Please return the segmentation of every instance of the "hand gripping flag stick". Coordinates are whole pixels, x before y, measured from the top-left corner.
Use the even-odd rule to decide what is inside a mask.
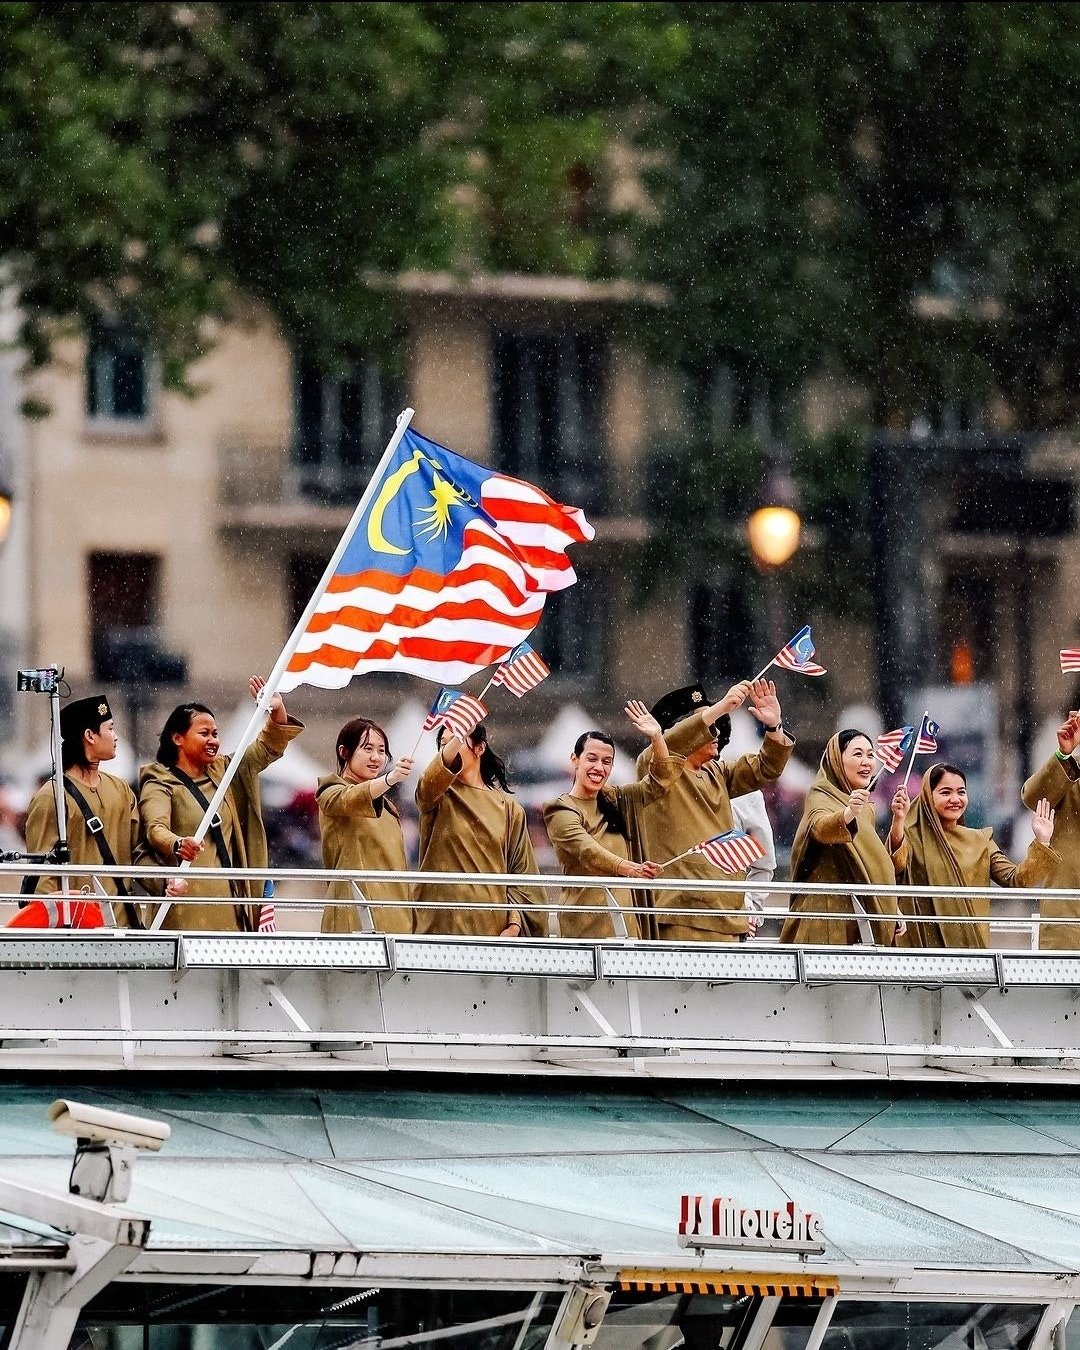
[[[241,762],[244,753],[256,738],[265,722],[270,706],[292,657],[362,517],[382,480],[383,472],[405,434],[414,415],[413,408],[406,408],[399,416],[395,430],[328,564],[320,581],[280,655],[257,700],[255,710],[210,801],[192,837],[201,843],[221,805]],[[167,898],[159,907],[150,925],[151,930],[159,930],[172,904]],[[185,871],[191,864],[186,860],[179,865]]]

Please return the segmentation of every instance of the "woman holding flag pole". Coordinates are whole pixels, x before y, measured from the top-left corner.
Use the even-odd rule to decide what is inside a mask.
[[[614,740],[603,731],[590,731],[577,738],[570,761],[574,777],[570,790],[543,807],[545,827],[564,874],[653,879],[662,870],[657,863],[645,860],[644,808],[668,791],[682,771],[682,760],[670,757],[659,722],[641,702],[630,700],[624,710],[635,728],[650,739],[652,755],[646,779],[626,786],[608,787],[614,760]],[[562,937],[601,938],[616,936],[613,921],[602,912],[574,912],[574,906],[601,908],[606,905],[606,890],[563,890],[560,929]],[[645,892],[617,890],[610,893],[623,911],[628,938],[655,938],[655,926]]]
[[[262,817],[258,774],[280,757],[304,726],[287,714],[280,692],[265,700],[266,680],[255,675],[249,682],[250,693],[260,706],[266,702],[262,731],[238,755],[222,755],[215,717],[204,704],[186,703],[173,710],[162,729],[157,760],[141,767],[138,799],[141,824],[148,843],[163,865],[197,861],[201,867],[265,868],[268,862],[266,835]],[[253,881],[189,881],[188,897],[236,901],[232,904],[172,904],[160,927],[216,931],[253,931],[258,928],[259,916]],[[197,834],[223,782],[229,784],[208,824],[209,842]]]
[[[876,767],[873,743],[863,732],[849,728],[833,736],[828,742],[815,780],[809,791],[791,852],[792,881],[836,884],[838,893],[792,896],[791,912],[782,929],[781,942],[848,945],[859,942],[859,919],[850,893],[843,893],[846,886],[895,883],[894,859],[876,832],[875,810],[868,789]],[[872,930],[876,943],[891,945],[902,924],[895,895],[861,897],[860,906],[873,917]],[[903,818],[907,805],[906,792],[901,787],[892,799],[892,819]],[[823,917],[802,916],[811,910]]]

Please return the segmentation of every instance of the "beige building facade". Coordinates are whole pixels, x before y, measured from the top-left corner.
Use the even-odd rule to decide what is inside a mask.
[[[139,687],[137,754],[150,756],[166,710],[185,697],[228,711],[242,698],[249,673],[269,671],[336,544],[402,406],[413,406],[417,428],[461,453],[538,482],[555,497],[584,508],[597,529],[596,542],[575,552],[581,584],[552,599],[534,641],[555,672],[528,700],[499,707],[499,736],[520,744],[535,741],[558,707],[571,699],[615,729],[628,696],[649,700],[696,677],[717,689],[762,664],[775,629],[812,622],[828,682],[787,678],[784,701],[808,747],[824,741],[846,706],[876,703],[875,617],[814,586],[812,536],[781,577],[766,580],[712,559],[698,576],[675,561],[679,540],[658,539],[651,505],[657,452],[680,441],[692,414],[685,391],[647,358],[645,337],[664,297],[629,285],[534,277],[409,274],[397,279],[404,337],[398,374],[362,360],[347,379],[326,377],[303,362],[265,312],[240,305],[192,376],[196,397],[162,392],[152,356],[124,334],[100,328],[58,344],[53,365],[23,385],[8,371],[6,435],[16,455],[16,508],[12,531],[0,555],[0,640],[9,665],[63,664],[76,694],[104,686],[123,709]],[[968,529],[954,474],[935,474],[930,496],[911,505],[932,524],[933,546],[918,559],[925,677],[946,684],[969,655],[971,677],[997,690],[1007,773],[1018,725],[1024,653],[1031,653],[1031,727],[1047,722],[1074,693],[1056,673],[1056,646],[1080,645],[1076,528],[1053,540]],[[358,711],[386,719],[404,699],[430,700],[432,687],[408,676],[362,676],[343,692],[298,689],[289,704],[312,725],[311,754],[328,761],[335,726]],[[41,741],[47,720],[46,700],[21,698],[0,703],[7,760]],[[1031,470],[1075,484],[1076,447],[1058,440],[1029,455]],[[712,501],[687,501],[679,531],[720,530],[741,549],[740,520],[719,520]],[[809,394],[805,420],[828,425],[830,387],[819,380]],[[50,416],[32,422],[12,416],[13,403],[28,395],[50,407]],[[1017,619],[1027,576],[1030,623]],[[838,415],[852,398],[837,390]],[[652,566],[642,567],[650,535]]]

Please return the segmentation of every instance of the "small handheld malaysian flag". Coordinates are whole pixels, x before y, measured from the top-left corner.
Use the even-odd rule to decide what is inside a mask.
[[[927,715],[923,719],[915,749],[916,754],[936,753],[938,748],[937,737],[940,732],[940,726]]]
[[[771,666],[810,676],[823,676],[827,670],[814,662],[815,648],[812,638],[810,625],[806,625],[782,648],[756,678],[761,678]]]
[[[907,725],[881,734],[877,739],[874,754],[890,773],[895,771],[901,763],[904,756],[910,748],[914,730],[912,726]]]
[[[940,733],[940,726],[930,717],[928,712],[924,712],[920,725],[918,735],[911,748],[910,757],[902,786],[906,788],[911,775],[916,755],[934,753],[938,750],[937,738]]]
[[[443,689],[436,698],[423,726],[424,733],[442,725],[454,735],[462,739],[468,736],[487,714],[487,708],[477,697],[451,689]]]
[[[740,872],[764,856],[765,851],[759,841],[745,831],[736,829],[713,837],[696,846],[687,852],[699,853],[720,870],[731,873]]]
[[[1080,673],[1080,648],[1060,649],[1059,654],[1061,673]]]
[[[490,683],[495,686],[502,686],[519,699],[540,683],[551,673],[549,667],[528,642],[521,642],[510,654],[504,663],[499,666]]]

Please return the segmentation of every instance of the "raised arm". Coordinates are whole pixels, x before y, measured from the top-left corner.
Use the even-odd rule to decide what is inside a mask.
[[[1058,748],[1053,757],[1024,783],[1021,792],[1023,803],[1031,810],[1035,810],[1040,800],[1046,799],[1052,807],[1057,808],[1073,784],[1080,780],[1080,767],[1071,756],[1080,744],[1080,711],[1072,710],[1057,731]]]
[[[442,751],[433,758],[422,774],[415,790],[415,799],[418,810],[428,812],[436,808],[444,795],[454,783],[461,768],[461,757],[455,753],[456,767],[449,767],[445,761],[446,745],[444,744]]]

